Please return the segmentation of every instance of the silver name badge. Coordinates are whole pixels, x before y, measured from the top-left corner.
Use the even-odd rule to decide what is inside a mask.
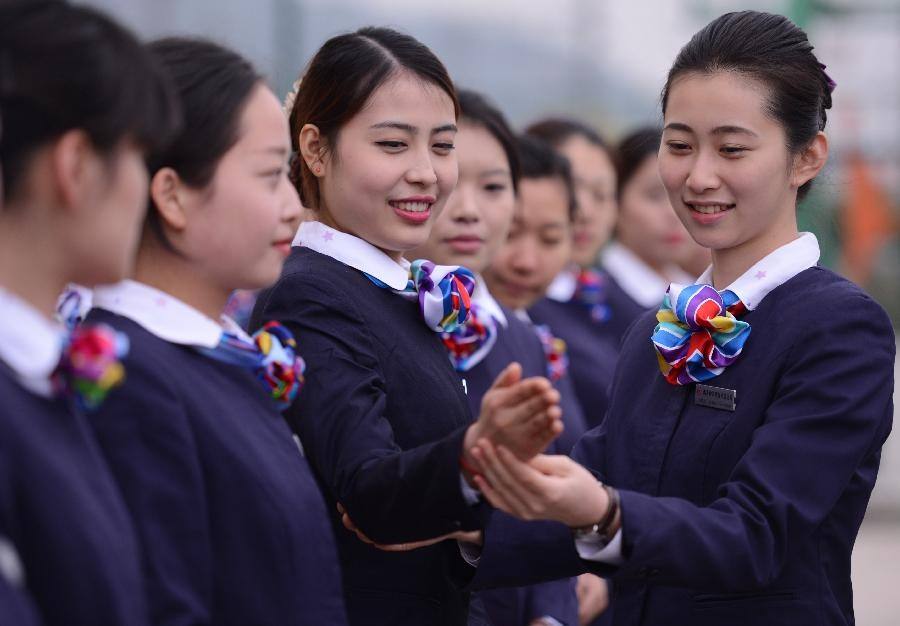
[[[697,384],[695,388],[695,403],[698,405],[722,410],[735,411],[736,405],[736,390],[705,385]]]

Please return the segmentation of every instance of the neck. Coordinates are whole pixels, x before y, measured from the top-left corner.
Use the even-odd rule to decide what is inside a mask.
[[[316,211],[316,219],[321,223],[340,232],[355,236],[368,242],[368,240],[349,229],[342,227],[332,216],[324,204]],[[398,264],[403,257],[404,252],[385,249],[376,245],[375,246]]]
[[[800,236],[795,222],[788,227],[767,233],[730,249],[712,250],[712,277],[713,285],[717,290],[725,289],[746,272],[755,264],[777,249],[797,239]]]
[[[6,215],[0,214],[0,281],[0,286],[19,297],[50,319],[54,318],[57,300],[68,282],[72,280],[68,269],[72,264],[67,262],[59,241],[55,241],[52,235],[54,229],[23,219],[15,219],[15,215],[24,215],[25,209],[7,208]]]
[[[207,276],[197,270],[196,263],[165,248],[158,242],[148,240],[154,236],[149,234],[142,243],[136,262],[134,279],[166,293],[193,307],[213,320],[218,322],[230,294],[231,290],[217,285]]]

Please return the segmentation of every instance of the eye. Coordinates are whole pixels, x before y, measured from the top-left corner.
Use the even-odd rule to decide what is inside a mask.
[[[691,146],[685,142],[676,140],[672,140],[665,143],[669,149],[670,153],[678,154],[687,152],[690,150]]]
[[[745,146],[732,145],[721,146],[720,151],[727,156],[739,156],[748,150]]]
[[[377,141],[376,144],[390,152],[397,152],[401,150],[406,147],[406,143],[401,141],[387,140]]]
[[[286,172],[285,167],[280,168],[266,171],[260,175],[269,182],[273,187],[278,185]]]
[[[489,183],[484,185],[483,189],[488,192],[493,194],[494,193],[499,193],[506,190],[507,186],[501,183]]]
[[[433,145],[434,150],[440,154],[449,154],[455,147],[453,143],[449,142],[438,142]]]

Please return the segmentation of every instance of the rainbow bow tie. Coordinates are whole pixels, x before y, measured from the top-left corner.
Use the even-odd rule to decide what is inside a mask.
[[[606,302],[607,296],[607,284],[605,276],[601,273],[592,269],[582,269],[576,277],[576,287],[572,299],[584,306],[589,312],[592,320],[597,323],[607,322],[611,316],[611,311]]]
[[[484,359],[496,343],[497,335],[497,324],[493,317],[487,314],[477,305],[473,304],[470,309],[465,324],[457,326],[452,332],[442,332],[441,337],[456,370],[462,372],[468,371]]]
[[[658,322],[651,339],[656,350],[661,370],[667,381],[674,385],[682,385],[709,380],[721,374],[725,368],[737,360],[751,331],[749,323],[736,319],[746,312],[746,308],[737,295],[729,290],[719,292],[709,285],[697,284],[684,287],[674,284],[669,287],[657,315]]]
[[[304,382],[305,363],[297,352],[297,344],[291,332],[277,321],[270,321],[254,334],[251,342],[233,333],[223,332],[219,344],[214,348],[197,348],[201,353],[220,361],[246,368],[254,374],[272,399],[283,408],[291,404],[299,392]]]
[[[475,278],[473,273],[465,267],[437,265],[428,260],[420,259],[411,262],[409,279],[406,288],[394,292],[407,299],[418,302],[420,312],[427,326],[435,332],[452,332],[466,323],[471,307],[471,296],[475,287]],[[390,288],[384,282],[366,273],[370,281],[383,288]]]
[[[96,409],[103,401],[111,390],[122,383],[125,377],[124,367],[121,362],[128,352],[129,344],[127,336],[104,324],[91,325],[79,324],[68,336],[58,365],[51,377],[51,382],[55,392],[70,399],[79,410],[88,411]]]
[[[547,364],[547,376],[553,383],[559,380],[566,374],[568,367],[568,360],[566,342],[562,339],[554,336],[548,325],[534,325],[534,328],[541,342],[544,351]]]

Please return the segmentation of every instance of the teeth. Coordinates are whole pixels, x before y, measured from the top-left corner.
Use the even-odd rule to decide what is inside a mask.
[[[423,212],[429,209],[430,204],[426,202],[392,202],[392,205],[404,211],[411,212]]]
[[[699,213],[706,214],[715,214],[726,210],[730,207],[726,205],[706,205],[702,206],[698,205],[691,205],[692,209]]]

